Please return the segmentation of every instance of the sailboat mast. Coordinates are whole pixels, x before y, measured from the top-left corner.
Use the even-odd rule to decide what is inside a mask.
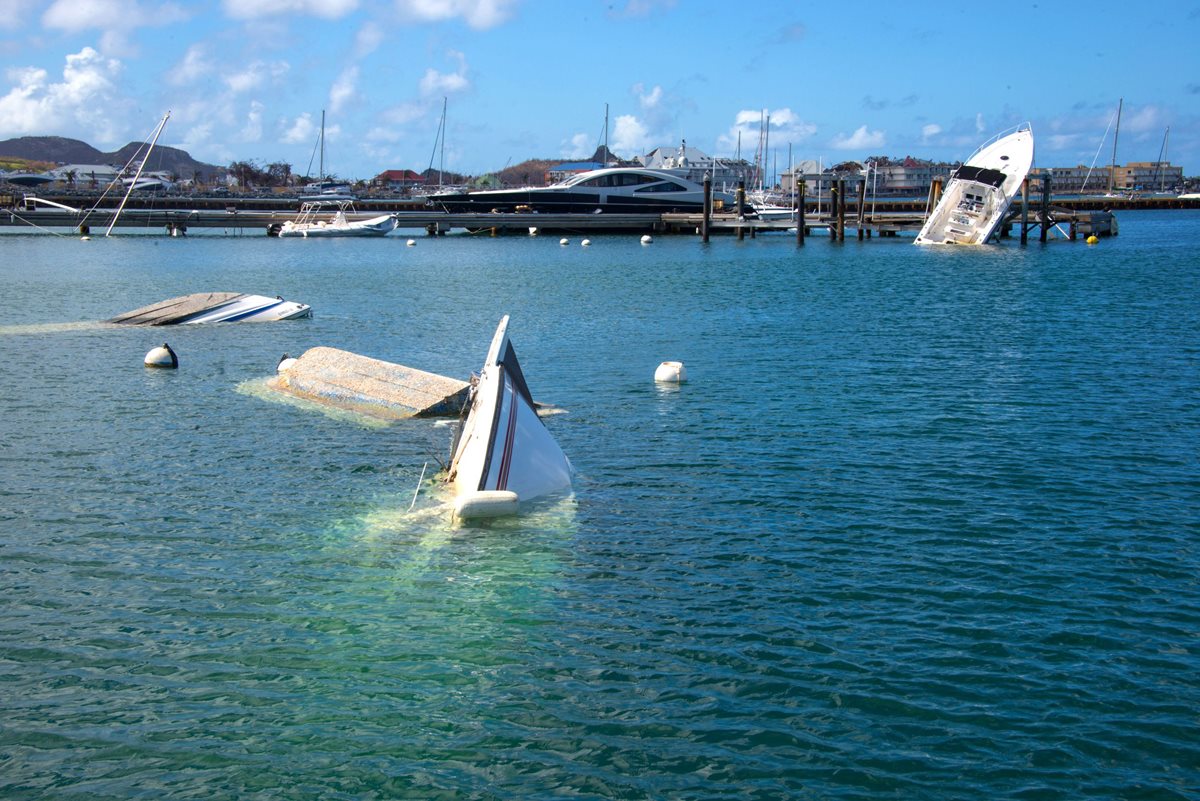
[[[439,154],[439,187],[444,186],[444,150],[445,132],[447,108],[447,97],[443,97],[443,109],[441,122],[439,128],[440,149]]]
[[[321,125],[320,148],[319,173],[319,180],[324,182],[325,178],[324,157],[325,159],[325,109],[322,110]]]
[[[1115,169],[1116,163],[1117,143],[1119,135],[1119,128],[1122,106],[1123,108],[1123,98],[1120,98],[1119,103],[1114,134],[1114,140],[1112,158],[1110,168],[1109,194],[1113,193],[1115,181]]]
[[[1166,154],[1169,135],[1169,125],[1165,131],[1163,141],[1158,159],[1156,163],[1156,171],[1160,176],[1160,192],[1165,192],[1165,183],[1166,175],[1164,167],[1164,158]]]
[[[609,146],[608,142],[609,122],[609,104],[606,103],[604,130],[604,165],[605,167],[609,166]]]
[[[171,113],[169,109],[158,125],[155,131],[151,142],[146,152],[139,165],[135,175],[126,193],[114,215],[106,231],[105,236],[110,236],[112,230],[125,206],[130,195],[137,184],[146,163]]]

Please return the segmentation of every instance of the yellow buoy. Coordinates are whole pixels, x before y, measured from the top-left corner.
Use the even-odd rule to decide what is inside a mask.
[[[1085,240],[1087,244],[1092,245],[1099,243],[1099,239],[1095,234],[1088,236],[1086,240]]]

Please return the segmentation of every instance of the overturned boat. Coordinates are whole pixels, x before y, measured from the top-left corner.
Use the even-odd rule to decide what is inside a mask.
[[[570,462],[541,420],[507,333],[508,315],[501,319],[490,346],[481,373],[472,387],[465,419],[456,436],[447,478],[454,491],[456,515],[462,518],[492,517],[516,512],[519,502],[570,490],[572,471]]]
[[[361,220],[351,220],[348,215],[354,213],[352,200],[343,198],[330,199],[320,199],[302,203],[299,214],[295,219],[284,222],[277,230],[272,229],[271,233],[280,237],[341,237],[384,236],[397,228],[398,220],[394,214],[387,214]]]
[[[915,239],[915,244],[947,244],[974,245],[986,243],[996,234],[1032,165],[1034,153],[1034,142],[1031,127],[1027,123],[1010,131],[1001,133],[983,145],[952,174],[939,201]]]
[[[165,300],[124,313],[106,321],[119,324],[152,326],[244,321],[261,322],[286,320],[311,317],[313,311],[309,305],[276,297],[228,292],[213,292],[187,295]]]

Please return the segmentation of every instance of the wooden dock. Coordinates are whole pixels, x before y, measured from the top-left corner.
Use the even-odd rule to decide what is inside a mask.
[[[890,237],[920,230],[928,201],[879,199],[839,196],[836,190],[819,201],[803,198],[805,227],[799,230],[794,221],[747,218],[730,211],[711,212],[706,227],[703,214],[595,214],[485,213],[453,214],[430,209],[410,199],[368,198],[357,200],[353,221],[393,212],[399,221],[399,229],[436,235],[458,230],[476,235],[495,236],[504,234],[561,233],[575,234],[628,232],[688,234],[706,236],[708,232],[753,237],[760,233],[796,230],[798,240],[813,232],[827,233],[837,241],[844,241],[847,231],[859,239],[875,236]],[[125,232],[140,230],[178,236],[192,230],[223,230],[232,234],[260,232],[265,236],[298,213],[297,197],[220,198],[198,197],[132,198],[114,226]],[[1055,202],[1036,196],[1015,203],[1005,229],[1017,228],[1025,237],[1033,226],[1062,228],[1069,236],[1095,234],[1112,233],[1113,211],[1124,209],[1170,208],[1200,208],[1200,200],[1171,198],[1135,199],[1113,198],[1073,199]],[[29,227],[96,235],[106,231],[116,207],[101,207],[86,212],[37,204],[20,197],[0,195],[0,227]],[[82,209],[95,199],[59,195],[52,199],[64,205]]]

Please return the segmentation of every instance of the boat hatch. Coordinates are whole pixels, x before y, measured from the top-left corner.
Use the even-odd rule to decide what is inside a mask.
[[[968,165],[962,165],[956,172],[954,177],[962,180],[973,181],[997,187],[1002,185],[1006,177],[1005,173],[999,170],[972,166]]]

